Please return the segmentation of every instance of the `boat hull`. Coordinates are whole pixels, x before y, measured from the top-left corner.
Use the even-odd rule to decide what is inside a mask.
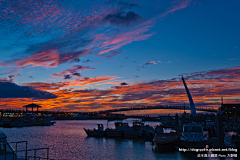
[[[109,137],[122,137],[123,135],[123,131],[117,130],[105,130],[106,136]]]
[[[156,133],[153,140],[155,143],[157,148],[160,149],[174,149],[177,144],[177,137],[178,137],[176,133]]]
[[[105,132],[103,131],[93,130],[85,129],[84,127],[84,129],[86,133],[89,137],[104,137],[105,136]]]
[[[139,134],[139,132],[134,130],[125,130],[123,131],[124,137],[129,138],[136,138],[140,137]]]
[[[180,146],[184,148],[206,148],[206,146],[208,143],[208,141],[180,141]]]

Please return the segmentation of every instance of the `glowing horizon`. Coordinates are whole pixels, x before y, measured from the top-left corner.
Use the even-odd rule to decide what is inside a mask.
[[[194,0],[174,0],[166,2],[155,0],[150,3],[143,0],[132,0],[128,1],[116,0],[110,0],[102,1],[94,0],[86,2],[80,1],[67,2],[50,0],[38,1],[22,0],[21,2],[0,0],[0,22],[1,26],[0,33],[2,40],[0,46],[0,109],[18,109],[30,103],[36,103],[42,106],[44,110],[63,111],[96,111],[123,107],[169,105],[188,105],[189,101],[180,77],[184,76],[196,107],[209,107],[216,108],[220,107],[222,96],[225,103],[240,103],[240,92],[239,39],[240,15],[238,7],[240,3],[236,0],[229,2],[221,1],[217,3]]]

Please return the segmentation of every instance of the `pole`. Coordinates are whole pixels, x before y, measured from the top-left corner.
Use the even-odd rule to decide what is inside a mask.
[[[49,159],[49,147],[47,150],[47,160]]]
[[[175,123],[177,135],[178,135],[178,127],[179,129],[178,121],[178,114],[176,112],[175,119]]]
[[[204,116],[204,127],[206,130],[206,118],[207,118],[205,114]]]
[[[26,142],[26,147],[25,156],[25,160],[27,160],[27,140]]]
[[[223,116],[223,113],[219,110],[217,113],[217,129],[218,133],[219,147],[222,148],[223,148],[224,144],[224,140],[223,125],[223,118],[222,120]]]
[[[4,144],[5,148],[5,160],[7,160],[7,156],[6,158],[7,154],[6,147],[6,143]]]
[[[36,150],[34,150],[34,160],[36,160]]]

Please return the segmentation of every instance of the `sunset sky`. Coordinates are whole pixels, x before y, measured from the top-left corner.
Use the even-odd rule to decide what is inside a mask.
[[[222,96],[225,103],[240,103],[240,0],[234,0],[153,0],[149,1],[143,0],[85,0],[0,0],[0,109],[22,109],[22,106],[31,103],[36,103],[42,106],[44,110],[63,111],[95,111],[123,107],[130,107],[156,105],[189,105],[185,89],[180,78],[184,77],[197,107],[211,107],[216,108],[220,107]]]

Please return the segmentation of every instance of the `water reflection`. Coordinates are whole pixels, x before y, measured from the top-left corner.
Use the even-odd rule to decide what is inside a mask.
[[[76,120],[71,120],[67,121],[57,121],[56,125],[50,126],[37,126],[17,128],[0,128],[8,137],[8,141],[23,141],[28,140],[28,148],[41,148],[50,147],[50,158],[58,160],[73,160],[86,159],[117,160],[122,159],[141,160],[168,159],[177,159],[182,160],[191,159],[196,159],[196,155],[193,156],[176,151],[166,151],[154,152],[153,149],[154,147],[151,142],[146,142],[142,139],[127,139],[119,137],[115,138],[104,138],[88,137],[83,129],[83,128],[87,128],[91,129],[95,127],[97,123],[103,124],[106,129],[107,126],[114,129],[114,122],[107,124],[107,120],[84,120],[80,121]],[[157,123],[150,122],[149,125],[154,125]]]

